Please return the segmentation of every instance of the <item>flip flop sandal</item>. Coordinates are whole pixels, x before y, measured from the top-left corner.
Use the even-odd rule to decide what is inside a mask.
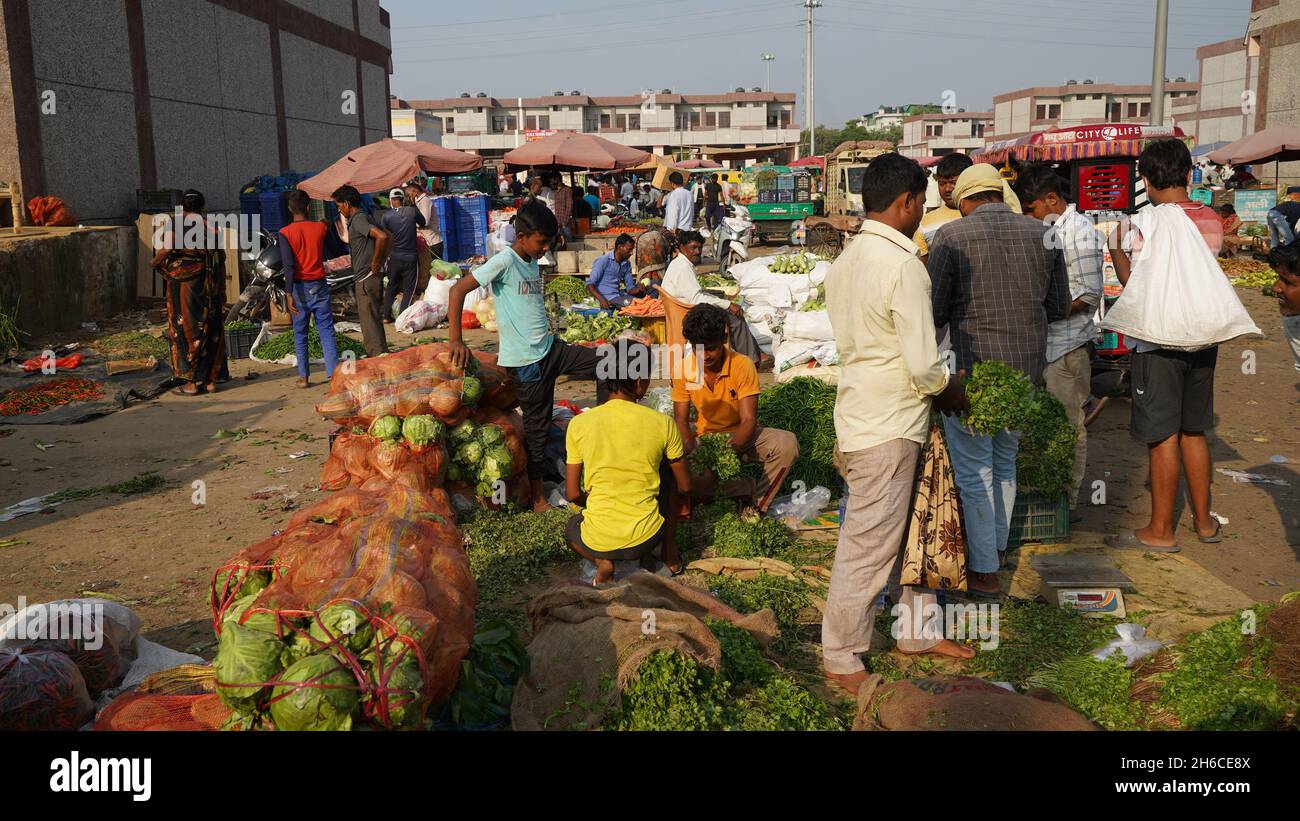
[[[203,390],[197,389],[191,392],[183,390],[183,387],[177,387],[169,391],[173,394],[178,396],[191,397],[197,396],[201,394]]]
[[[1136,531],[1130,531],[1105,537],[1104,543],[1110,547],[1124,549],[1136,549],[1151,552],[1158,552],[1173,553],[1180,552],[1179,545],[1165,546],[1150,545],[1140,540],[1136,535]]]
[[[1222,525],[1216,522],[1216,530],[1211,536],[1207,537],[1201,536],[1197,532],[1197,537],[1200,542],[1206,544],[1215,544],[1223,542],[1222,533]],[[1193,526],[1193,530],[1195,530],[1194,525]]]

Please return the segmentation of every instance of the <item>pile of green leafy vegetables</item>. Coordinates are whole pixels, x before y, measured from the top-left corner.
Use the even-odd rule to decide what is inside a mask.
[[[460,481],[474,484],[476,494],[481,498],[492,498],[496,482],[508,479],[515,474],[514,461],[503,430],[495,424],[477,425],[467,419],[451,430],[448,436],[451,459],[447,477],[449,481]]]
[[[788,490],[795,481],[802,481],[807,490],[819,485],[835,491],[837,475],[834,465],[834,454],[836,439],[834,420],[836,388],[819,379],[808,377],[796,377],[788,382],[772,386],[761,393],[758,402],[758,417],[761,425],[792,432],[797,438],[800,449],[800,457],[791,470],[785,486]]]
[[[728,622],[712,619],[705,621],[722,646],[722,668],[716,671],[692,658],[665,649],[657,652],[644,661],[622,694],[620,707],[605,720],[605,728],[629,731],[707,731],[730,730],[765,731],[825,731],[845,729],[845,721],[826,704],[766,660],[752,635]]]
[[[566,299],[572,302],[581,302],[589,296],[584,276],[561,275],[556,277],[547,283],[544,290],[548,297],[553,295],[561,299]]]
[[[701,477],[711,472],[718,482],[728,482],[740,476],[741,466],[739,458],[735,450],[731,445],[731,439],[729,435],[721,433],[708,433],[700,436],[696,448],[689,457],[691,472]]]
[[[265,341],[251,352],[256,358],[269,361],[277,361],[296,353],[293,331],[289,330],[276,335]],[[341,358],[346,352],[350,352],[358,359],[366,356],[364,346],[360,341],[341,333],[335,333],[335,339],[337,352]],[[323,345],[314,323],[308,331],[308,354],[310,359],[317,360],[324,358]]]
[[[1063,406],[1048,390],[1034,386],[1025,374],[999,361],[984,361],[975,364],[964,387],[971,409],[964,420],[979,434],[993,436],[1005,430],[1018,431],[1022,434],[1017,457],[1017,479],[1020,488],[1050,494],[1060,493],[1071,481],[1077,432],[1066,416]]]
[[[465,537],[470,567],[478,583],[480,596],[477,616],[481,620],[499,617],[520,628],[524,623],[523,608],[526,598],[520,589],[544,577],[550,568],[573,559],[574,555],[567,545],[564,529],[571,515],[569,510],[556,508],[546,512],[476,509],[468,512],[457,522]]]
[[[515,627],[503,620],[489,620],[479,624],[468,655],[462,662],[460,679],[451,697],[442,705],[436,725],[438,729],[483,730],[500,728],[509,720],[515,684],[529,672],[529,657]]]
[[[573,312],[566,312],[561,319],[566,328],[561,339],[569,343],[611,341],[618,337],[622,332],[631,329],[634,324],[630,316],[601,314],[589,317]]]
[[[752,558],[764,557],[782,559],[788,554],[795,541],[795,533],[781,521],[765,515],[753,513],[746,516],[731,512],[722,516],[712,526],[712,554],[719,557]]]

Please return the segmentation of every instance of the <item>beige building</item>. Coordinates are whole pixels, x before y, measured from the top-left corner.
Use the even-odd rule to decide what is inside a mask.
[[[984,147],[993,119],[992,112],[970,112],[961,111],[951,114],[936,113],[912,115],[902,121],[903,134],[897,150],[905,156],[918,158],[956,153],[969,154]]]
[[[443,122],[443,146],[494,159],[529,140],[560,131],[594,133],[618,143],[660,154],[689,153],[704,147],[742,149],[788,146],[777,159],[792,160],[801,133],[794,119],[796,95],[791,93],[747,92],[707,95],[684,95],[668,91],[622,96],[590,96],[576,91],[543,97],[495,97],[482,93],[437,100],[394,101],[391,106],[406,106]]]
[[[411,108],[403,101],[390,98],[390,117],[392,138],[399,140],[427,142],[441,146],[443,134],[443,123],[442,119]]]
[[[1300,0],[1254,0],[1244,35],[1240,37],[1203,46],[1197,50],[1200,72],[1200,92],[1193,102],[1176,105],[1174,112],[1177,124],[1202,144],[1235,140],[1267,127],[1282,125],[1300,125]],[[1300,162],[1281,165],[1279,184],[1293,185],[1300,181]],[[1271,179],[1274,168],[1256,169],[1266,179]]]
[[[1151,106],[1151,85],[1108,85],[1085,80],[1081,82],[1070,81],[1061,86],[1027,88],[996,96],[994,100],[993,125],[988,138],[990,142],[1012,139],[1031,133],[1053,128],[1102,123],[1149,123]],[[1165,86],[1165,125],[1174,125],[1174,108],[1180,100],[1196,97],[1199,84],[1178,78]]]

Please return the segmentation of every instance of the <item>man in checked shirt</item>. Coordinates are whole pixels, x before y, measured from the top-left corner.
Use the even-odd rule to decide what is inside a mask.
[[[1014,186],[1025,214],[1052,226],[1054,244],[1064,253],[1072,302],[1069,317],[1049,324],[1046,357],[1048,362],[1044,375],[1047,389],[1063,404],[1067,417],[1078,432],[1069,498],[1071,511],[1077,508],[1079,490],[1086,468],[1086,432],[1083,407],[1090,393],[1091,365],[1088,345],[1098,332],[1095,315],[1103,294],[1103,251],[1105,240],[1089,219],[1078,212],[1075,205],[1068,202],[1063,178],[1045,164],[1031,164],[1022,170]],[[1071,521],[1078,521],[1072,512]]]
[[[949,327],[957,374],[969,373],[977,361],[1001,361],[1027,375],[1037,385],[1044,385],[1048,324],[1069,317],[1071,297],[1064,256],[1040,222],[1014,212],[1004,201],[1004,182],[995,166],[978,163],[960,174],[952,196],[964,216],[938,229],[926,264],[932,281],[932,298],[935,328]],[[968,592],[979,596],[1000,597],[997,575],[1005,552],[1016,495],[1016,459],[1021,432],[1005,430],[992,437],[977,434],[955,417],[944,417],[945,433],[963,508],[968,554]]]

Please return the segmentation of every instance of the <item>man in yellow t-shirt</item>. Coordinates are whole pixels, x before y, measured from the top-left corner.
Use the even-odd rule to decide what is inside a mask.
[[[657,551],[674,576],[684,570],[676,546],[677,492],[690,493],[691,479],[683,460],[683,442],[671,418],[638,402],[648,390],[652,364],[650,348],[636,341],[622,340],[601,348],[601,371],[614,374],[602,380],[610,395],[606,402],[573,418],[566,432],[567,469],[565,494],[570,502],[584,504],[585,510],[571,518],[566,528],[566,538],[572,550],[596,564],[596,585],[612,580],[615,561],[641,560],[644,567],[652,567],[652,556]]]
[[[974,163],[969,156],[959,153],[954,153],[943,157],[935,167],[934,176],[942,202],[940,207],[925,214],[913,238],[913,242],[917,245],[919,257],[924,264],[929,252],[929,242],[944,224],[961,217],[961,213],[951,198],[958,176]]]
[[[702,360],[702,369],[694,356],[688,355],[683,363],[683,378],[673,380],[672,391],[675,422],[687,455],[695,449],[699,436],[711,433],[728,434],[741,462],[762,464],[763,476],[760,480],[740,478],[719,485],[712,475],[695,478],[695,490],[702,495],[722,494],[726,496],[751,498],[760,512],[767,509],[799,456],[799,442],[791,432],[758,426],[757,401],[760,390],[756,367],[753,360],[730,349],[728,345],[728,322],[726,312],[712,305],[700,304],[691,309],[683,319],[682,332],[687,342]],[[692,427],[690,416],[692,404],[697,412],[698,422]]]

